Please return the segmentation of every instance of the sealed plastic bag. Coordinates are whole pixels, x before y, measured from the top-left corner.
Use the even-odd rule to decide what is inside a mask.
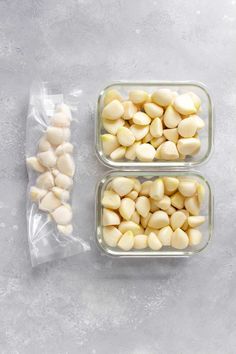
[[[62,92],[60,86],[47,83],[34,83],[31,89],[26,131],[26,158],[29,181],[27,191],[27,213],[28,239],[32,266],[57,259],[71,256],[89,249],[89,245],[79,237],[78,232],[74,227],[73,214],[76,199],[73,195],[73,185],[78,182],[76,177],[77,171],[76,160],[77,150],[76,137],[78,130],[78,107],[80,99],[80,90],[69,93]]]

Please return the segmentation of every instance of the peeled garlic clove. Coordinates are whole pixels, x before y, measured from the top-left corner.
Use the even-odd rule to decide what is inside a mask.
[[[105,92],[104,97],[104,106],[108,105],[111,102],[115,100],[122,101],[122,97],[119,91],[115,89],[109,89],[109,90]]]
[[[143,228],[146,228],[148,225],[149,220],[152,214],[150,213],[148,213],[146,217],[141,217],[141,224]]]
[[[140,222],[140,216],[137,211],[134,211],[133,215],[131,217],[130,221],[132,221],[137,224],[141,223]]]
[[[103,226],[115,225],[119,225],[120,223],[120,218],[118,214],[112,210],[111,210],[104,208],[103,209]]]
[[[45,171],[46,170],[44,166],[41,165],[37,158],[38,157],[30,157],[26,159],[27,165],[28,166],[34,170],[41,173]]]
[[[143,249],[147,248],[147,244],[148,236],[144,234],[142,234],[134,236],[134,246],[133,244],[134,249]]]
[[[54,152],[50,150],[47,151],[38,153],[37,156],[39,163],[45,167],[50,168],[54,167],[56,165],[57,159]]]
[[[173,206],[178,209],[183,209],[185,201],[184,197],[178,192],[177,192],[170,197],[171,198],[171,202],[172,206]]]
[[[192,155],[198,151],[200,147],[201,144],[199,139],[195,138],[182,138],[181,140],[180,138],[177,144],[177,147],[179,152],[184,155]]]
[[[206,219],[205,216],[189,216],[188,219],[188,224],[191,228],[195,228],[201,225],[205,222]]]
[[[154,148],[158,148],[162,143],[166,141],[166,138],[163,136],[162,136],[158,138],[152,138],[151,143]]]
[[[169,225],[169,218],[166,212],[160,210],[155,212],[151,215],[151,216],[148,223],[148,226],[153,228],[160,229],[164,227]]]
[[[110,155],[110,158],[115,161],[118,160],[123,159],[125,157],[126,151],[126,147],[122,146],[119,147],[113,151]]]
[[[176,213],[176,209],[172,206],[171,206],[166,210],[165,210],[168,215],[171,216],[175,211]]]
[[[171,90],[167,89],[160,89],[158,90],[152,94],[151,98],[152,102],[163,107],[165,107],[171,104],[173,96],[173,94]]]
[[[197,194],[198,200],[200,204],[204,201],[205,195],[205,189],[203,185],[202,184],[198,184],[197,189]]]
[[[158,207],[159,208],[165,211],[171,206],[171,200],[168,196],[164,195],[164,196],[161,200],[157,201],[156,200],[156,204]]]
[[[72,219],[72,212],[71,207],[65,206],[63,205],[54,210],[51,214],[54,220],[57,224],[64,225],[70,224],[70,223]]]
[[[107,191],[104,191],[103,197],[101,201],[101,204],[106,208],[114,210],[119,208],[121,203],[121,201],[120,196],[116,193],[110,190],[105,190]]]
[[[141,161],[145,162],[149,162],[153,161],[156,152],[154,147],[150,144],[140,144],[136,149],[136,155],[138,160]]]
[[[142,142],[138,141],[136,142],[132,145],[128,147],[125,154],[125,158],[129,159],[127,160],[132,160],[132,161],[136,159],[136,151],[137,145],[138,147],[141,143]]]
[[[167,128],[176,128],[181,121],[181,117],[179,113],[171,106],[168,106],[164,114],[164,123]]]
[[[129,193],[133,188],[134,186],[134,182],[131,178],[121,177],[117,177],[113,179],[112,184],[112,188],[118,195],[122,197]]]
[[[193,102],[196,109],[199,110],[199,109],[201,105],[201,100],[199,96],[192,92],[188,92],[188,94],[191,98]]]
[[[109,155],[115,150],[119,147],[119,143],[116,136],[109,134],[103,134],[101,137],[102,144],[103,150],[106,155]]]
[[[150,192],[151,185],[153,184],[153,181],[147,180],[149,181],[146,181],[141,184],[141,188],[139,192],[140,195],[149,196]]]
[[[178,126],[178,132],[182,137],[186,138],[190,138],[194,136],[195,135],[198,128],[198,123],[194,116],[191,117],[187,118],[186,118],[181,121]]]
[[[30,196],[32,201],[37,202],[41,200],[47,193],[47,190],[46,190],[32,186],[30,189]]]
[[[183,115],[188,115],[193,114],[197,112],[197,110],[194,104],[192,97],[188,94],[183,94],[176,97],[173,104],[174,107],[177,112]]]
[[[150,203],[149,199],[145,196],[141,196],[137,198],[135,208],[136,206],[136,209],[141,216],[145,218],[148,214],[150,210]]]
[[[149,131],[148,134],[142,139],[142,143],[146,143],[150,142],[153,138],[153,137]]]
[[[141,105],[142,104],[149,100],[149,96],[148,96],[147,92],[146,92],[142,90],[133,90],[129,92],[129,100],[133,102],[135,104]]]
[[[156,251],[162,248],[162,244],[157,236],[154,232],[152,232],[148,235],[148,239],[147,241],[148,247],[152,249],[152,250],[156,250]]]
[[[140,112],[135,113],[133,117],[133,120],[134,124],[140,125],[144,126],[149,124],[151,122],[151,118],[146,114],[144,112],[138,111]]]
[[[179,138],[178,129],[176,128],[172,128],[174,129],[164,129],[163,133],[166,139],[175,143],[177,143],[177,142]]]
[[[199,230],[192,228],[187,231],[187,234],[189,238],[189,245],[192,246],[196,246],[201,243],[202,238],[202,234]]]
[[[172,236],[171,242],[171,246],[177,249],[184,249],[188,246],[189,242],[189,240],[188,236],[184,231],[179,228],[175,230]]]
[[[51,145],[46,138],[46,136],[43,136],[39,141],[38,148],[39,152],[41,152],[49,150],[53,147]]]
[[[116,247],[118,242],[122,235],[122,233],[114,226],[105,226],[107,227],[103,227],[103,238],[106,244],[111,247]]]
[[[68,142],[64,143],[58,146],[55,151],[56,156],[59,156],[65,153],[73,153],[73,148],[74,148],[72,144]]]
[[[120,127],[117,132],[117,137],[118,141],[122,146],[126,146],[126,147],[130,146],[135,142],[135,138],[132,132],[128,128],[124,127]]]
[[[71,155],[66,153],[58,157],[57,162],[57,167],[60,172],[68,176],[73,177],[73,176],[75,172],[75,166],[74,161]]]
[[[187,198],[186,197],[184,204],[185,207],[187,211],[189,211],[190,214],[195,216],[199,215],[200,209],[199,202],[196,196],[191,197]]]
[[[122,221],[119,226],[118,228],[121,233],[123,234],[128,231],[132,231],[132,232],[134,235],[141,234],[143,231],[142,227],[134,222],[132,221]]]
[[[126,231],[121,237],[118,243],[118,247],[125,251],[128,251],[132,249],[134,245],[134,237],[132,232],[130,231]]]
[[[186,220],[185,221],[181,227],[182,230],[185,231],[189,228],[188,221],[189,213],[186,209],[182,209],[178,211],[182,212],[186,217]]]
[[[57,225],[57,228],[59,232],[67,236],[71,235],[73,231],[73,226],[70,224],[66,225]]]
[[[70,137],[70,130],[67,128],[51,127],[51,126],[47,128],[46,137],[50,144],[57,146],[68,140]]]
[[[165,191],[165,193],[169,194],[174,193],[177,189],[179,185],[179,179],[174,177],[164,177],[163,179]]]
[[[113,120],[115,120],[121,118],[124,112],[124,109],[122,103],[116,99],[112,101],[105,106],[102,112],[102,118]]]
[[[150,196],[151,198],[156,200],[159,201],[164,198],[164,184],[162,178],[159,178],[154,181],[153,182],[150,188]]]
[[[169,226],[167,226],[160,229],[158,233],[158,237],[163,246],[170,246],[171,244],[171,240],[173,233],[173,231],[171,227]]]
[[[199,130],[203,128],[204,128],[205,124],[202,118],[201,118],[197,115],[191,115],[190,117],[194,118],[196,122],[197,126],[197,130]]]
[[[154,199],[150,198],[149,197],[150,203],[150,210],[152,213],[158,210],[159,210],[158,203],[158,201]]]
[[[138,192],[134,190],[132,191],[131,192],[127,194],[127,197],[135,201],[136,200],[138,196]]]
[[[162,143],[157,149],[155,154],[155,158],[159,160],[160,158],[161,160],[161,155]]]
[[[178,187],[179,192],[185,197],[189,197],[193,196],[196,192],[197,188],[197,185],[195,181],[181,180]]]
[[[54,180],[53,176],[50,172],[46,172],[42,174],[37,178],[36,183],[37,187],[47,190],[52,188],[54,185]]]
[[[69,189],[71,188],[73,184],[73,180],[68,176],[59,172],[59,173],[56,174],[55,179],[55,185],[63,189]]]
[[[127,197],[121,200],[121,203],[119,208],[119,212],[123,219],[128,220],[126,221],[130,220],[135,210],[135,202],[131,199]]]
[[[144,106],[144,110],[147,114],[149,117],[154,118],[158,117],[160,118],[162,116],[164,111],[162,107],[159,106],[154,103],[145,103]]]
[[[127,101],[123,102],[123,104],[124,112],[122,117],[124,118],[122,119],[128,120],[132,119],[134,115],[137,111],[137,107],[135,106],[133,102],[129,101]]]
[[[148,134],[149,130],[149,126],[143,126],[134,124],[130,126],[130,130],[133,134],[136,140],[136,141],[140,141],[141,140]]]
[[[64,113],[71,121],[72,117],[70,108],[67,104],[63,103],[60,103],[62,104],[57,105],[56,110],[56,112],[60,112]]]
[[[125,122],[124,119],[120,118],[116,120],[102,119],[103,126],[106,131],[111,134],[116,135],[119,128],[123,126],[124,126]]]
[[[134,184],[133,189],[139,193],[141,189],[141,184],[138,178],[131,178]]]
[[[69,127],[71,123],[70,117],[64,113],[62,112],[58,112],[53,115],[55,116],[52,116],[50,121],[52,126],[64,128]]]
[[[175,160],[179,158],[179,154],[175,144],[171,141],[165,141],[161,146],[161,152],[160,150],[161,159],[166,160]]]
[[[53,192],[48,192],[42,199],[39,204],[39,209],[43,211],[51,212],[57,208],[61,205],[61,201],[57,198],[56,197]]]
[[[70,196],[69,192],[68,191],[63,189],[59,187],[54,187],[53,186],[52,191],[58,199],[64,202],[69,200]]]
[[[187,218],[185,214],[184,213],[180,211],[177,211],[173,213],[170,218],[170,224],[172,228],[174,231],[178,228],[181,228],[184,223],[185,222]]]
[[[162,136],[163,134],[163,125],[161,119],[157,117],[158,118],[153,119],[153,120],[150,126],[150,132],[153,137],[157,137],[158,138]]]

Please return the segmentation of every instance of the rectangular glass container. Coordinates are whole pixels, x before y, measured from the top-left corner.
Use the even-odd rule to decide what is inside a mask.
[[[202,175],[195,171],[122,171],[114,171],[107,174],[101,179],[97,186],[96,195],[96,241],[100,249],[108,255],[118,257],[127,257],[131,258],[136,257],[187,257],[198,253],[207,247],[212,235],[213,229],[213,196],[211,187],[209,183]],[[117,247],[113,248],[109,246],[104,242],[102,232],[102,210],[101,199],[104,191],[113,178],[118,177],[118,176],[129,177],[136,177],[142,182],[148,180],[154,180],[159,177],[169,176],[186,177],[193,178],[205,186],[205,197],[200,210],[200,215],[204,215],[206,219],[205,223],[198,228],[202,233],[203,237],[201,243],[194,247],[190,246],[183,250],[178,250],[171,247],[162,247],[159,251],[155,251],[148,248],[143,250],[137,250],[133,249],[129,251],[123,251]]]
[[[96,147],[96,153],[100,161],[108,167],[129,169],[134,168],[141,168],[152,169],[156,167],[182,167],[191,167],[202,164],[207,161],[211,153],[213,146],[213,106],[211,98],[206,87],[202,83],[187,81],[174,82],[164,81],[157,82],[151,81],[145,82],[118,82],[108,86],[99,94],[97,105],[97,112],[95,133]],[[200,116],[205,122],[205,127],[199,131],[199,135],[201,143],[200,151],[196,155],[187,157],[183,160],[172,160],[168,161],[160,160],[149,162],[132,161],[125,159],[114,161],[108,156],[105,155],[102,147],[101,138],[101,134],[107,133],[102,125],[101,112],[102,114],[104,96],[107,91],[111,89],[115,89],[119,91],[124,98],[128,98],[128,94],[130,90],[141,89],[151,93],[160,88],[168,88],[179,93],[183,93],[191,91],[198,95],[201,99],[202,103],[201,107],[202,109]]]

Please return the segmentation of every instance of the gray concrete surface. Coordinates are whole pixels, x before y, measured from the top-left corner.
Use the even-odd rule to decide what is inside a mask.
[[[235,142],[236,120],[236,1],[175,0],[171,1],[161,0],[131,1],[115,0],[68,0],[2,1],[0,3],[0,109],[1,113],[0,150],[0,353],[36,353],[147,354],[234,354],[236,346],[236,307],[235,303],[236,283],[235,276],[236,256],[235,218],[236,202],[236,146]],[[215,192],[215,233],[209,248],[199,256],[186,260],[114,260],[100,255],[94,244],[93,221],[94,192],[96,181],[106,171],[95,158],[93,146],[93,111],[98,92],[107,84],[118,79],[186,80],[191,79],[202,81],[208,85],[212,93],[216,109],[215,151],[211,161],[199,170],[211,178]],[[81,129],[78,140],[81,155],[79,159],[80,178],[77,192],[83,216],[77,220],[82,238],[90,241],[92,251],[71,258],[43,265],[35,269],[31,268],[28,251],[25,216],[25,196],[27,180],[24,162],[25,120],[27,110],[28,92],[31,81],[37,77],[47,80],[60,80],[69,87],[76,87],[83,90],[83,103],[81,109]]]

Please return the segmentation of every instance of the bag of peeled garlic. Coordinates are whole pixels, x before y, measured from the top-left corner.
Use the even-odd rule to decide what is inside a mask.
[[[74,93],[70,93],[66,94],[57,86],[46,83],[34,83],[31,89],[26,131],[26,161],[29,180],[27,192],[27,213],[28,239],[32,266],[57,259],[67,257],[81,252],[89,248],[77,234],[73,224],[73,203],[72,192],[76,173],[75,154],[75,140],[78,110],[78,103],[79,97]]]

